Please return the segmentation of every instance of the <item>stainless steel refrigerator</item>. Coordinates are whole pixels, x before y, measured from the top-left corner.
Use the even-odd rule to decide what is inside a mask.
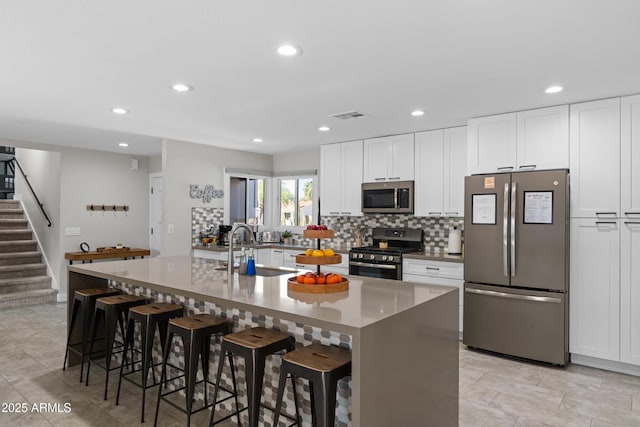
[[[569,357],[568,346],[569,234],[568,220],[569,208],[568,170],[551,170],[471,176],[465,178],[464,263],[464,327],[463,342],[467,346],[559,365],[567,364]]]

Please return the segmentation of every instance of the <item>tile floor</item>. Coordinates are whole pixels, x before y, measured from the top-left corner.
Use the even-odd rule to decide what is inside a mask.
[[[588,426],[593,427],[616,426],[640,426],[640,378],[576,365],[563,369],[521,362],[468,350],[461,344],[460,357],[460,426]],[[124,382],[120,406],[114,405],[117,382],[117,370],[112,373],[109,400],[103,401],[103,370],[92,371],[92,382],[88,388],[79,383],[79,367],[61,370],[64,353],[66,325],[66,304],[49,304],[40,306],[0,311],[0,410],[0,426],[130,426],[139,425],[141,390]],[[164,404],[160,421],[160,426],[182,426],[186,424],[186,416]],[[153,388],[148,397],[145,425],[152,425],[156,392]],[[205,425],[208,420],[209,412],[203,412],[193,417],[192,426]],[[26,404],[27,411],[23,413],[16,412],[15,404]],[[34,410],[33,404],[50,404],[48,409]],[[65,404],[70,404],[70,411],[65,412]],[[236,425],[230,421],[222,426]]]

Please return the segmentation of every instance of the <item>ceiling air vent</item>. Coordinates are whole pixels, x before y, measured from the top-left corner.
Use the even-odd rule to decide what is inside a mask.
[[[354,119],[363,117],[367,116],[363,113],[356,111],[347,111],[349,112],[337,113],[339,114],[330,115],[330,117],[332,117],[343,120]]]

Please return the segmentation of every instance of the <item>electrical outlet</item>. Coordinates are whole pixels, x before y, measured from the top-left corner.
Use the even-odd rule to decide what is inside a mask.
[[[174,234],[175,231],[174,224],[168,224],[168,229],[167,229],[168,234]]]

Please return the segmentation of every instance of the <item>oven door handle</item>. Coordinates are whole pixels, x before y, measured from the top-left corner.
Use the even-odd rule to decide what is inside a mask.
[[[381,264],[373,264],[361,262],[350,261],[348,265],[367,267],[375,268],[388,269],[393,269],[393,270],[397,269],[397,265]]]

